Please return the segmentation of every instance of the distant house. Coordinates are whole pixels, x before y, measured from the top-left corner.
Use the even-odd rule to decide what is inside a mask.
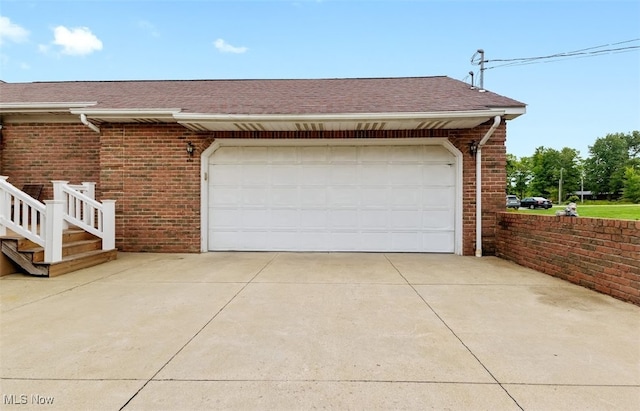
[[[1,159],[0,170],[16,188],[28,183],[45,185],[44,198],[52,198],[51,180],[96,181],[96,199],[116,199],[116,246],[122,251],[185,252],[236,250],[437,252],[469,255],[494,252],[496,212],[504,210],[506,122],[525,113],[525,104],[491,92],[471,88],[468,84],[446,77],[262,80],[127,81],[0,83]],[[482,207],[481,220],[476,220],[477,206]],[[476,236],[476,226],[481,227],[481,236]]]

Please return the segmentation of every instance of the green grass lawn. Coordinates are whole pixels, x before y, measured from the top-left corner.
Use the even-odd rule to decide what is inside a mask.
[[[640,220],[640,204],[625,204],[589,205],[582,205],[577,202],[577,211],[580,217],[591,217],[617,219],[632,220]],[[518,212],[522,213],[554,215],[556,211],[564,209],[566,206],[555,206],[548,210],[541,209],[532,210],[526,209],[520,209]]]

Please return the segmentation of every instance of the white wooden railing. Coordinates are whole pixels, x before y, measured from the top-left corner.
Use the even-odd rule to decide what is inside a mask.
[[[61,201],[63,205],[63,217],[64,221],[80,228],[102,239],[102,250],[110,250],[115,248],[115,200],[104,200],[100,203],[94,199],[95,188],[95,183],[82,183],[82,185],[69,185],[68,181],[52,180],[54,191],[54,201]]]
[[[62,260],[62,235],[64,228],[71,224],[80,228],[102,239],[102,250],[110,250],[115,248],[115,200],[104,200],[100,203],[94,199],[95,191],[95,183],[82,183],[82,185],[69,185],[67,181],[53,181],[54,189],[54,200],[45,200],[44,204],[23,192],[8,182],[6,176],[0,176],[0,236],[5,235],[7,228],[43,247],[45,251],[44,261],[48,263],[54,263]]]

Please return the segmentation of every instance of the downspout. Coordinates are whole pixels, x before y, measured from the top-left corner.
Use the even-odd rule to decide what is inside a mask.
[[[482,148],[494,132],[501,122],[501,116],[498,115],[494,117],[494,122],[493,124],[481,140],[477,145],[476,160],[476,244],[475,257],[482,257],[482,186],[481,163],[481,158]]]
[[[88,127],[92,130],[96,132],[96,133],[100,133],[100,128],[93,124],[94,123],[89,122],[85,114],[83,113],[84,114],[80,114],[80,119],[83,124]]]

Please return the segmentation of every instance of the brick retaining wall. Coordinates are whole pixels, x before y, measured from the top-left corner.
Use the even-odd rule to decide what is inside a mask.
[[[576,217],[562,217],[501,212],[498,216],[498,224],[496,230],[496,255],[542,272],[632,303],[640,306],[640,221],[622,220]]]

